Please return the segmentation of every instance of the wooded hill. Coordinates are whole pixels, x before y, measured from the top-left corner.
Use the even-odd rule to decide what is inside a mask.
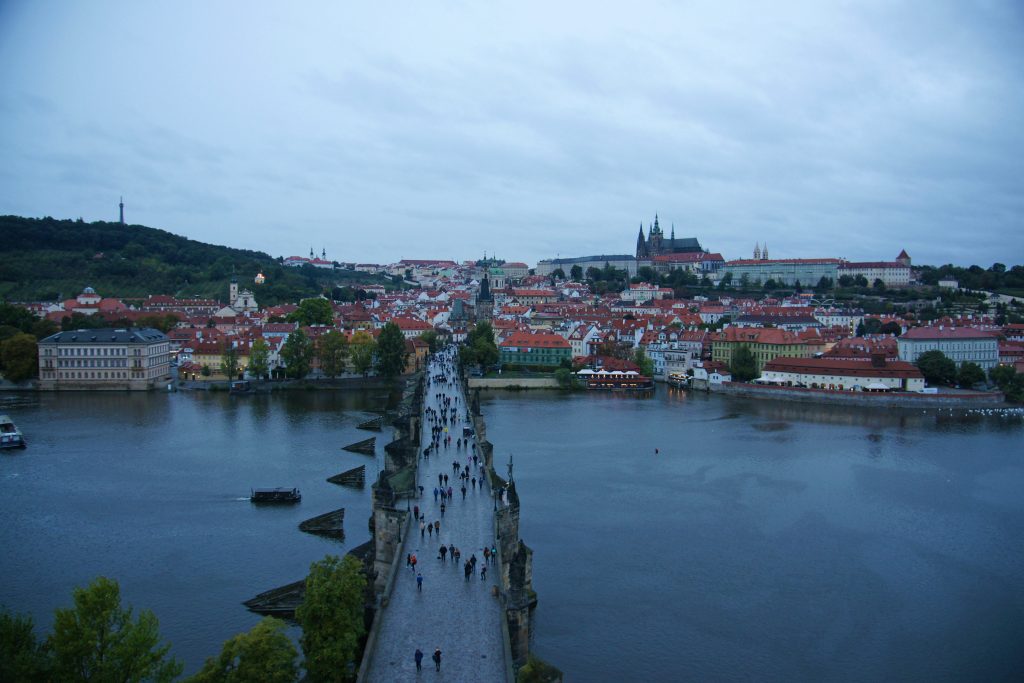
[[[300,268],[286,267],[266,253],[203,243],[146,226],[114,223],[0,216],[0,301],[49,301],[76,296],[86,286],[92,286],[100,295],[121,298],[143,298],[152,294],[168,294],[182,298],[197,297],[226,301],[229,281],[233,272],[237,274],[241,287],[253,289],[260,305],[296,302],[302,298],[329,292],[338,284],[355,288],[362,284],[379,284],[391,289],[398,287],[389,277],[344,270],[333,271],[306,266]],[[255,287],[252,279],[261,271],[266,278],[265,284]]]

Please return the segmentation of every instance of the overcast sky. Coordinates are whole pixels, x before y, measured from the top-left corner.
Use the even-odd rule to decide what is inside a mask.
[[[403,258],[474,258],[486,254],[533,263],[544,257],[633,252],[639,226],[659,214],[662,226],[730,258],[749,257],[756,242],[767,242],[772,258],[837,256],[857,260],[892,259],[904,247],[917,263],[1024,263],[1024,3],[990,1],[724,3],[720,2],[288,2],[85,2],[0,0],[0,213],[116,221],[118,197],[124,193],[128,220],[204,241],[289,255],[324,249],[333,261],[388,262]]]

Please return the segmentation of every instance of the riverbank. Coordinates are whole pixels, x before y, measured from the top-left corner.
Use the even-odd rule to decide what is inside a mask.
[[[241,394],[254,393],[269,393],[281,391],[307,391],[353,389],[375,389],[380,388],[399,389],[407,378],[402,376],[395,381],[376,376],[358,377],[326,379],[281,380],[249,381],[249,387],[246,391],[236,392]],[[174,388],[183,391],[200,391],[229,392],[231,383],[225,380],[179,380],[173,383]]]
[[[495,378],[468,378],[468,389],[510,389],[514,390],[529,389],[557,389],[561,388],[557,380],[553,377],[499,377]]]
[[[880,393],[778,386],[755,385],[732,382],[710,385],[710,392],[757,399],[768,399],[803,402],[881,407],[895,407],[914,408],[925,407],[962,408],[966,409],[980,407],[1006,406],[1004,395],[1000,392],[969,392],[926,394],[910,392]]]

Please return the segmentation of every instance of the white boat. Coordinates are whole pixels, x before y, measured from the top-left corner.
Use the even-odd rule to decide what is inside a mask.
[[[19,448],[25,448],[27,445],[23,436],[8,415],[0,415],[0,449]]]

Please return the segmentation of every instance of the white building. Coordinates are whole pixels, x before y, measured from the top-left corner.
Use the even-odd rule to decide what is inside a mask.
[[[873,285],[876,280],[880,280],[888,287],[904,287],[909,285],[911,281],[911,269],[909,263],[895,262],[844,262],[839,265],[838,272],[839,278],[845,275],[855,278],[861,275],[866,279],[869,285]]]
[[[924,377],[915,365],[902,361],[886,361],[883,356],[877,356],[869,360],[843,360],[831,358],[778,358],[767,363],[764,368],[760,380],[764,383],[813,388],[820,388],[843,391],[905,391],[918,392],[925,388]]]
[[[45,390],[75,389],[112,390],[142,390],[151,389],[170,381],[170,341],[165,334],[152,328],[134,329],[102,328],[62,332],[50,336],[38,342],[40,387]]]
[[[929,351],[938,350],[951,359],[959,366],[965,362],[974,362],[987,371],[998,363],[998,339],[994,332],[965,327],[949,327],[941,326],[935,327],[913,327],[897,339],[900,360],[915,363],[922,354]]]

